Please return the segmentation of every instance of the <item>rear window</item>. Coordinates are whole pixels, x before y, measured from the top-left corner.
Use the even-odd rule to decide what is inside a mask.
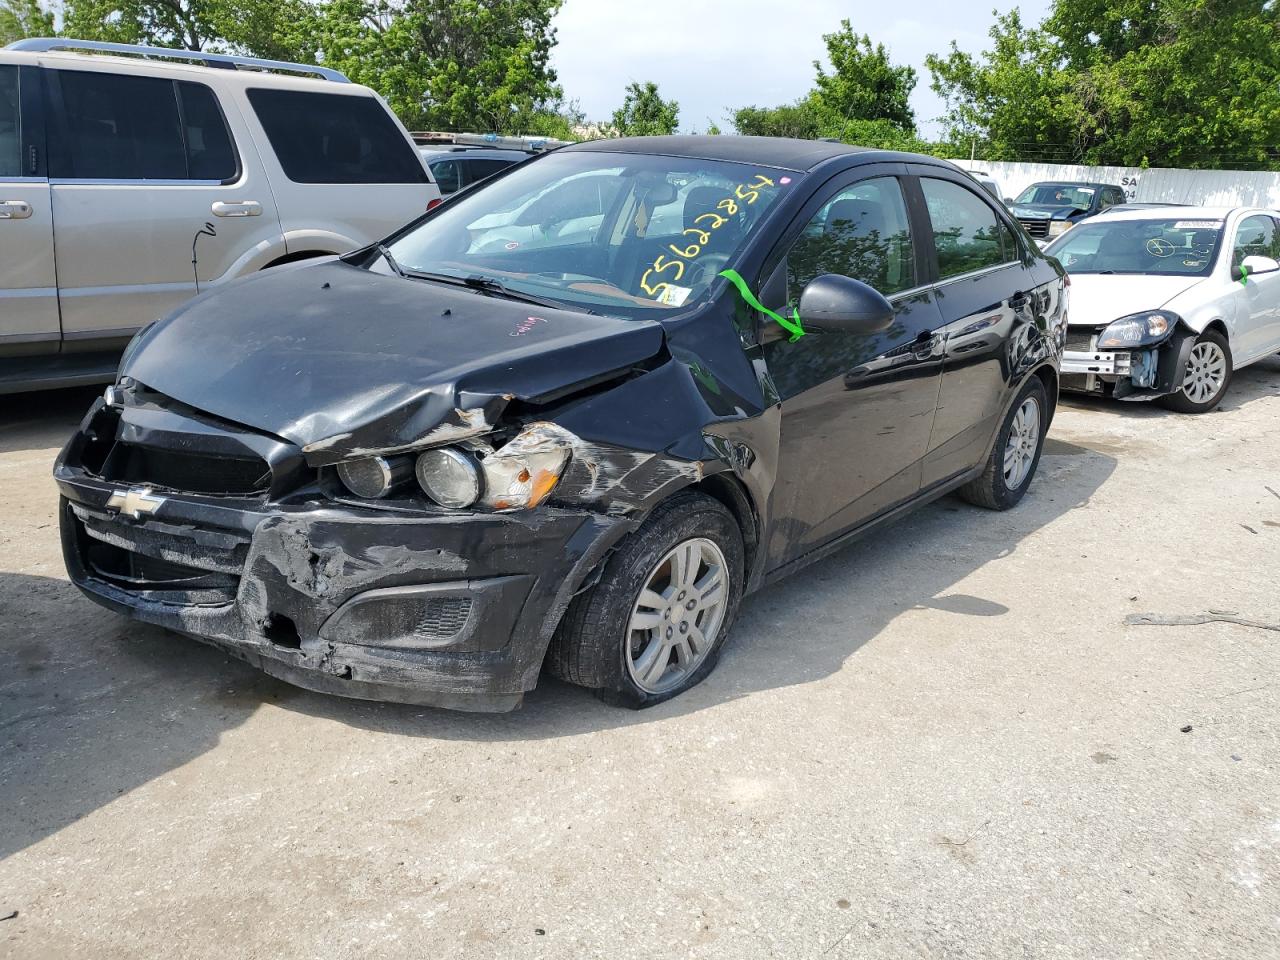
[[[246,92],[288,179],[301,183],[353,184],[358,183],[423,183],[429,181],[419,157],[381,102],[372,97],[251,88]]]
[[[60,135],[54,136],[50,156],[50,177],[71,179],[229,181],[236,177],[238,162],[222,113],[210,88],[197,83],[131,75],[59,70],[53,73],[62,102]]]

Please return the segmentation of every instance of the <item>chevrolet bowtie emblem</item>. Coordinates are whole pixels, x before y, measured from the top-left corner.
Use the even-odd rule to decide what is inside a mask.
[[[143,514],[154,514],[165,501],[164,497],[153,495],[150,487],[138,487],[123,491],[117,491],[112,494],[106,505],[117,510],[122,514],[139,520]]]

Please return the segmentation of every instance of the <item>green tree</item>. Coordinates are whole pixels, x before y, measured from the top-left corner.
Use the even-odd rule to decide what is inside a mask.
[[[299,35],[315,15],[305,0],[66,0],[62,35],[83,39],[145,44],[201,51],[234,50],[265,57],[295,59],[299,56]]]
[[[815,60],[816,80],[815,99],[828,110],[850,120],[885,120],[905,130],[914,130],[915,122],[909,100],[917,81],[915,70],[909,66],[896,66],[890,62],[888,52],[882,43],[873,45],[869,36],[853,32],[850,21],[844,18],[838,31],[823,36],[833,72],[827,73],[821,62]]]
[[[1280,166],[1280,12],[1268,0],[1057,0],[1047,19],[1036,28],[1025,27],[1015,13],[997,18],[991,30],[992,49],[975,58],[953,47],[948,55],[928,58],[934,88],[948,105],[943,120],[951,140],[958,145],[980,140],[991,159],[1054,159],[1087,163],[1137,165],[1147,156],[1157,165],[1212,168]]]
[[[653,136],[675,134],[678,125],[679,105],[675,100],[667,101],[662,99],[657,84],[652,82],[641,83],[633,82],[627,86],[623,104],[613,115],[612,125],[620,136]]]
[[[53,13],[42,6],[38,0],[0,0],[0,47],[23,38],[54,35],[54,20]]]

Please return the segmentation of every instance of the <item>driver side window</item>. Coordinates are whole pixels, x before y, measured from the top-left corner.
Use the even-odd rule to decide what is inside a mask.
[[[916,286],[915,263],[906,205],[899,181],[893,177],[881,177],[859,182],[844,189],[824,205],[809,222],[787,256],[787,301],[795,306],[804,287],[812,280],[824,274],[839,274],[860,280],[887,296]]]
[[[1247,256],[1259,256],[1280,259],[1280,252],[1275,221],[1271,217],[1263,215],[1254,215],[1243,220],[1238,228],[1232,254],[1232,266],[1239,267]]]

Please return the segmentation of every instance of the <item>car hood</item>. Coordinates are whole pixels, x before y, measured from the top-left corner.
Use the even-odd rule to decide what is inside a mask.
[[[618,319],[528,305],[443,284],[376,274],[338,259],[267,271],[198,298],[146,330],[128,350],[120,374],[197,410],[279,436],[300,446],[316,464],[486,432],[510,400],[545,400],[651,358],[664,349],[661,323]]]
[[[1011,209],[1015,217],[1033,219],[1064,219],[1085,211],[1081,208],[1068,204],[1064,205],[1044,204],[1012,204]]]
[[[1176,297],[1203,281],[1202,277],[1129,275],[1071,274],[1069,321],[1070,325],[1097,326],[1137,312],[1162,308]]]

